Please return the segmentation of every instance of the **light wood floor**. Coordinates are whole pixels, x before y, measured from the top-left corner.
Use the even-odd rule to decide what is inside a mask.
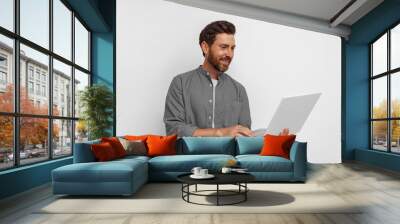
[[[309,166],[308,183],[316,183],[335,193],[346,201],[361,201],[369,205],[362,209],[362,213],[350,214],[238,214],[118,214],[37,214],[32,212],[37,208],[51,202],[54,198],[51,193],[50,185],[46,185],[8,199],[0,201],[0,223],[26,223],[30,224],[71,223],[79,223],[130,224],[154,224],[158,223],[167,224],[191,223],[196,224],[217,224],[224,223],[235,224],[244,223],[248,224],[269,223],[302,223],[306,224],[319,223],[363,223],[396,224],[400,223],[400,174],[391,172],[357,163],[319,165],[313,164]]]

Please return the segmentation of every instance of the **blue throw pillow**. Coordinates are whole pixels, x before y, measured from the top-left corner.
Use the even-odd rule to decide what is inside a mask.
[[[263,146],[264,140],[264,138],[262,137],[237,137],[236,140],[237,144],[236,153],[237,155],[252,154],[259,154]]]
[[[234,138],[230,137],[184,137],[181,139],[182,149],[182,154],[187,154],[191,155],[200,154],[218,154],[235,155],[235,143]]]

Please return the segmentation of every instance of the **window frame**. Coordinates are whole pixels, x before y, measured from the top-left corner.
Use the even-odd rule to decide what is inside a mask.
[[[379,35],[368,44],[369,50],[369,100],[369,150],[384,152],[398,155],[400,152],[392,152],[392,121],[396,121],[400,120],[400,117],[392,117],[392,99],[391,97],[392,87],[391,83],[392,75],[396,75],[396,73],[400,72],[400,67],[391,69],[391,31],[394,27],[400,26],[400,20],[393,24],[382,33]],[[387,100],[386,111],[387,109],[387,114],[386,118],[373,118],[373,82],[374,80],[382,77],[386,77],[387,92],[386,94]],[[386,40],[387,42],[387,50],[386,54],[387,60],[386,71],[382,73],[374,75],[373,72],[373,44],[386,34],[387,36]],[[373,121],[386,121],[387,130],[386,131],[387,138],[386,139],[386,151],[374,148],[373,127]]]
[[[14,100],[14,108],[13,112],[4,112],[0,111],[0,116],[11,116],[13,120],[13,146],[14,164],[10,167],[0,168],[0,172],[25,166],[29,166],[34,164],[41,163],[51,160],[56,160],[68,157],[73,156],[74,152],[75,134],[75,126],[80,117],[75,117],[75,109],[73,106],[71,116],[59,116],[53,115],[53,99],[54,95],[53,84],[53,60],[57,60],[71,67],[71,83],[75,83],[75,69],[87,74],[89,78],[88,86],[92,86],[91,51],[91,41],[92,31],[78,14],[72,8],[65,0],[59,0],[67,9],[71,11],[71,16],[70,20],[71,24],[71,58],[68,59],[54,52],[53,45],[54,41],[53,36],[54,29],[53,26],[54,22],[53,11],[53,0],[48,0],[49,4],[49,45],[48,49],[27,39],[20,35],[20,0],[13,0],[14,19],[14,30],[12,31],[0,26],[0,34],[13,40],[13,62],[11,71],[14,81]],[[22,44],[48,56],[49,60],[48,67],[48,74],[45,94],[47,95],[49,112],[45,115],[20,113],[20,63],[20,45]],[[25,117],[30,118],[43,118],[47,119],[48,125],[47,147],[48,153],[47,157],[40,161],[31,163],[21,164],[20,157],[20,119]],[[71,121],[71,153],[67,155],[57,156],[53,155],[54,150],[53,143],[53,121],[62,120]],[[88,70],[75,63],[75,18],[81,23],[88,32]],[[42,82],[41,76],[42,72],[39,73],[39,79],[36,83],[36,68],[33,71],[33,79],[31,79],[29,72],[26,75],[26,82],[33,81],[34,85]],[[75,102],[75,89],[73,84],[71,88],[72,98],[72,106]],[[27,72],[30,67],[27,63]]]

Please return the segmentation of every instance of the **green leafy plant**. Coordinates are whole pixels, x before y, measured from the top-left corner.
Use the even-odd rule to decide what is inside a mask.
[[[88,135],[89,139],[95,139],[107,136],[110,134],[106,131],[112,126],[113,102],[113,95],[109,88],[104,85],[100,84],[95,84],[87,87],[80,93],[79,104],[82,109],[82,117],[88,129]]]

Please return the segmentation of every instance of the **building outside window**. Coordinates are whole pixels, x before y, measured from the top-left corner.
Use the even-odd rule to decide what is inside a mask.
[[[29,79],[33,80],[34,78],[34,70],[32,66],[29,66],[28,75],[29,73]]]
[[[43,86],[42,84],[42,96],[46,97],[46,86]]]
[[[0,84],[6,85],[7,81],[7,74],[5,72],[1,71],[0,72]]]
[[[46,82],[46,78],[47,74],[43,73],[42,72],[41,78],[42,76],[42,82],[46,83],[44,82]]]
[[[7,83],[7,64],[7,56],[3,54],[0,54],[0,91],[2,92],[6,91]]]
[[[0,55],[0,67],[6,68],[7,66],[7,57],[5,55],[1,54]]]
[[[34,94],[34,85],[32,81],[29,81],[28,84],[28,88],[29,94]]]
[[[36,80],[39,81],[40,81],[40,70],[37,69],[36,72]]]
[[[41,94],[40,88],[40,84],[36,84],[36,95],[40,96]]]

